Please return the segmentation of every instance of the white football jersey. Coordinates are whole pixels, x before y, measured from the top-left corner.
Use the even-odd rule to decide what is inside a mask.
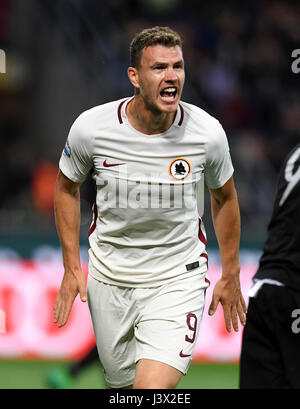
[[[203,185],[204,179],[208,188],[217,189],[224,185],[233,174],[233,169],[227,139],[223,129],[218,121],[200,108],[184,102],[180,102],[173,124],[166,132],[153,135],[144,134],[132,127],[127,118],[126,107],[131,98],[127,98],[97,106],[83,113],[77,118],[72,126],[59,163],[62,173],[71,180],[78,183],[82,182],[91,170],[97,187],[96,203],[94,205],[94,216],[89,235],[90,248],[89,253],[89,273],[95,278],[106,283],[122,286],[139,287],[151,287],[158,286],[168,281],[207,272],[206,233],[201,217],[204,190]]]

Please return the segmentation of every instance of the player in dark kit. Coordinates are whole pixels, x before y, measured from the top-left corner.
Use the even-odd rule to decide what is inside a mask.
[[[300,317],[300,294],[300,150],[300,143],[290,152],[283,165],[279,176],[277,193],[275,199],[272,217],[268,229],[268,235],[260,261],[258,270],[253,279],[253,286],[249,293],[249,302],[246,325],[244,330],[240,363],[240,388],[263,388],[267,389],[294,388],[300,388]]]

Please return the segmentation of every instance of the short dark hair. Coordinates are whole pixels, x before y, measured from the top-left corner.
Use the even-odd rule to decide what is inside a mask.
[[[146,29],[136,34],[130,44],[130,63],[132,67],[138,68],[140,63],[142,50],[146,47],[159,44],[169,47],[175,46],[179,45],[182,49],[183,42],[179,34],[173,30],[168,27],[155,26],[151,28]]]

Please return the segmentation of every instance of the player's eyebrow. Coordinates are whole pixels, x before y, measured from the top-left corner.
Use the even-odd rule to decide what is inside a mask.
[[[172,65],[175,65],[183,67],[184,65],[184,61],[185,60],[181,59],[179,60]]]
[[[152,68],[153,67],[162,66],[160,67],[165,67],[169,65],[169,62],[161,61],[154,61],[156,62],[152,63],[150,67]],[[181,59],[177,61],[172,64],[174,66],[179,66],[183,67],[184,66],[184,62],[183,59]]]

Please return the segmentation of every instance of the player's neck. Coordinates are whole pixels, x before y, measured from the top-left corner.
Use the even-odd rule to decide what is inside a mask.
[[[129,123],[137,130],[140,132],[151,135],[152,134],[158,134],[167,131],[171,126],[174,121],[176,112],[164,113],[166,112],[156,112],[145,104],[143,97],[139,95],[135,95],[135,96],[127,105],[126,112]]]

